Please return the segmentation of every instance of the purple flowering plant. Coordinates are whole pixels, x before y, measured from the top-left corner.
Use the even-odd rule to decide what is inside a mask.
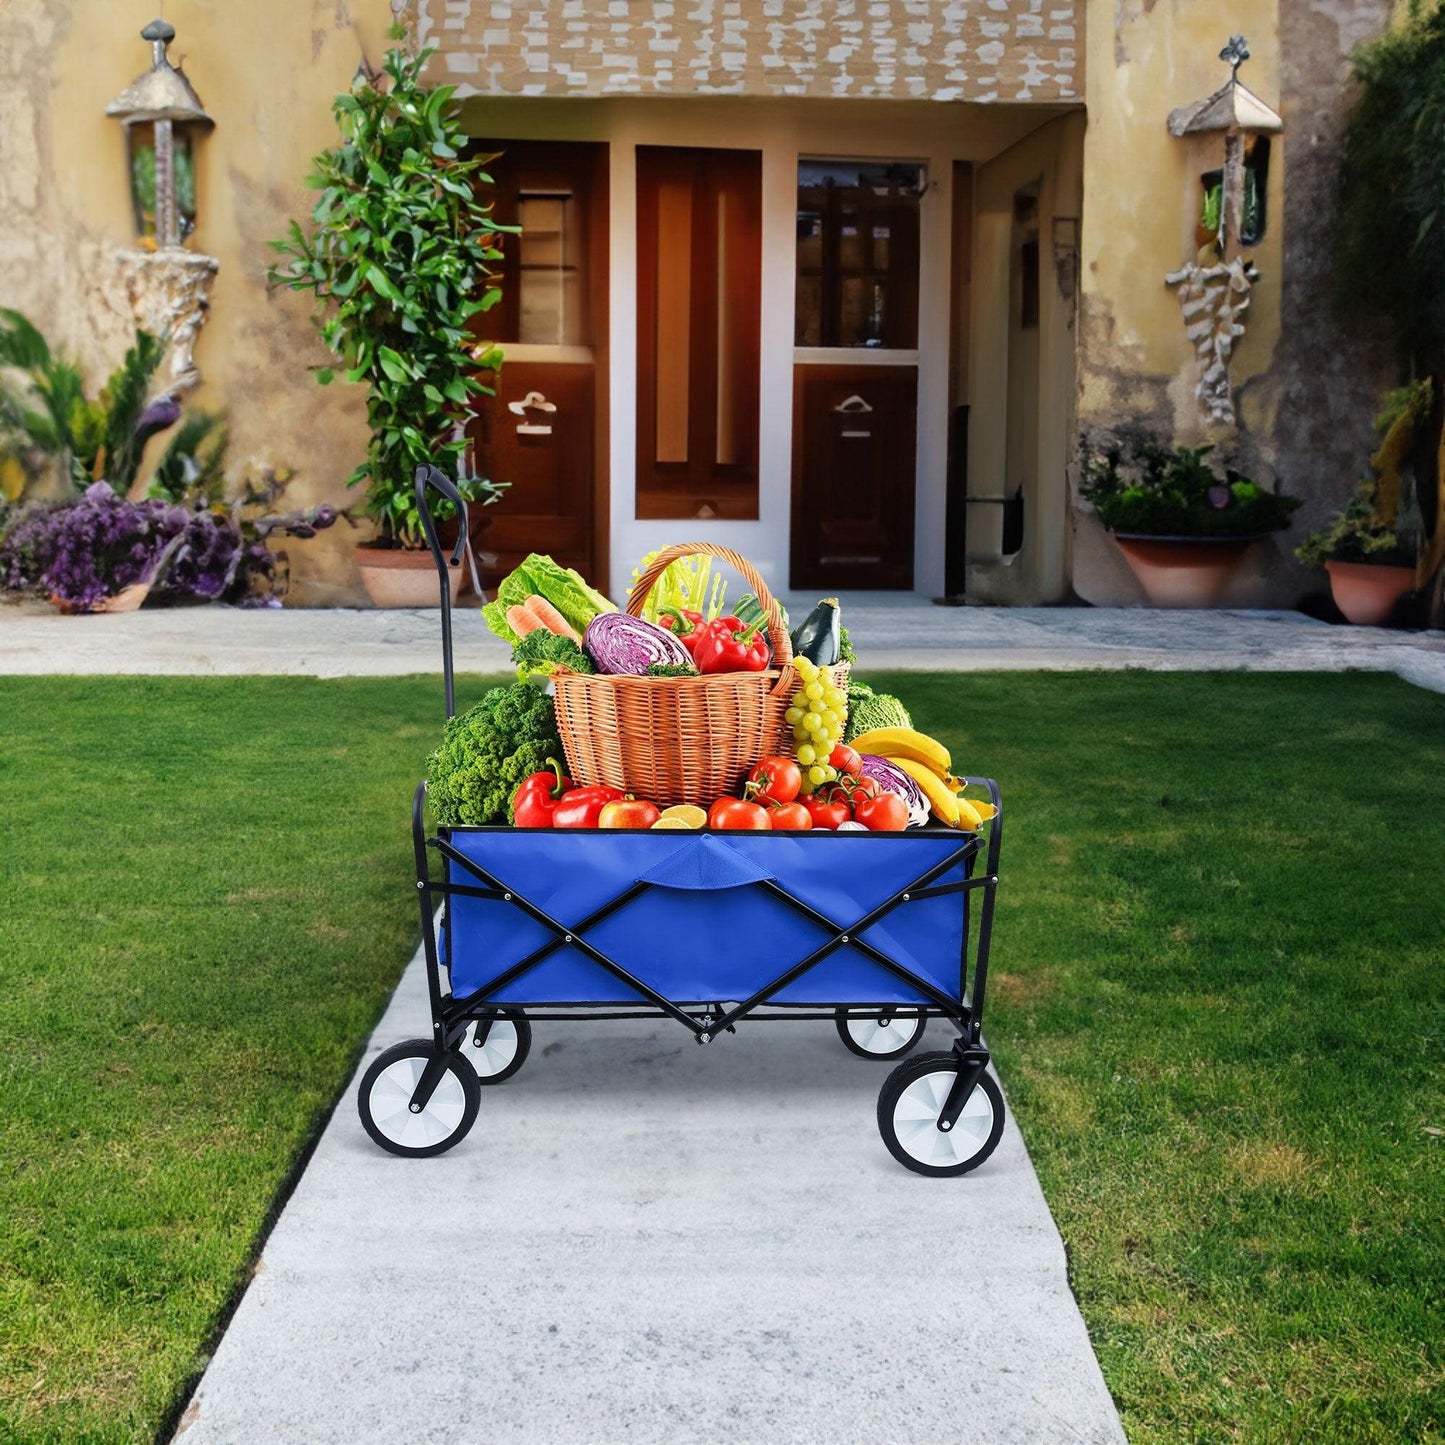
[[[268,468],[258,482],[249,479],[240,497],[229,503],[211,503],[203,495],[178,502],[156,497],[133,501],[117,495],[107,482],[95,482],[73,501],[36,504],[22,510],[0,544],[0,580],[8,591],[37,591],[68,611],[91,611],[129,586],[147,583],[160,601],[223,601],[279,606],[278,564],[285,561],[284,553],[273,553],[266,541],[275,536],[311,537],[345,515],[329,505],[285,513],[271,511],[287,480]]]

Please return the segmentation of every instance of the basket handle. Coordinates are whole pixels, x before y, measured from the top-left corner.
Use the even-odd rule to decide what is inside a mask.
[[[733,549],[710,543],[697,542],[679,544],[663,549],[639,577],[628,598],[626,612],[635,617],[640,617],[649,594],[663,572],[673,561],[690,556],[709,556],[728,563],[747,581],[768,615],[768,635],[772,646],[774,665],[785,671],[792,660],[791,640],[779,607],[762,577],[747,559]]]

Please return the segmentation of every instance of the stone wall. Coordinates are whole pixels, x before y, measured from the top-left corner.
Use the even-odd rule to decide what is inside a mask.
[[[467,93],[570,96],[629,94],[728,94],[990,101],[1066,101],[1082,97],[1083,0],[420,0],[420,38],[441,50],[445,74]]]

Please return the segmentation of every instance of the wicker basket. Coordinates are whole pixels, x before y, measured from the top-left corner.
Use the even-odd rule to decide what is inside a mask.
[[[664,549],[640,577],[628,600],[627,613],[640,617],[649,592],[667,566],[681,557],[704,555],[729,563],[747,581],[769,615],[768,631],[775,667],[763,672],[739,672],[698,677],[664,678],[558,673],[554,676],[557,725],[572,779],[579,784],[605,784],[666,806],[683,803],[707,806],[718,797],[736,791],[748,769],[762,757],[777,751],[792,752],[792,736],[784,715],[797,684],[789,635],[770,590],[749,562],[730,548],[693,542]]]

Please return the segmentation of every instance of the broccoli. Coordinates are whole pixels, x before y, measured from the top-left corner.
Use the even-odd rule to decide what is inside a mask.
[[[847,627],[839,626],[839,661],[843,663],[856,663],[857,655],[852,645]]]
[[[520,683],[491,689],[474,708],[447,722],[442,743],[428,761],[428,794],[439,825],[490,825],[512,822],[511,800],[523,778],[548,766],[548,759],[563,756],[552,699],[539,688]]]
[[[538,627],[521,637],[512,650],[512,661],[517,664],[519,681],[545,680],[561,666],[580,674],[593,674],[596,669],[590,658],[574,640]]]
[[[648,665],[644,675],[648,677],[689,677],[698,675],[698,668],[692,663],[671,664],[655,662]]]
[[[850,687],[849,710],[845,730],[845,741],[851,741],[860,734],[881,728],[894,727],[912,728],[912,720],[903,704],[895,697],[885,694],[878,694],[861,697],[854,703],[855,690]]]

